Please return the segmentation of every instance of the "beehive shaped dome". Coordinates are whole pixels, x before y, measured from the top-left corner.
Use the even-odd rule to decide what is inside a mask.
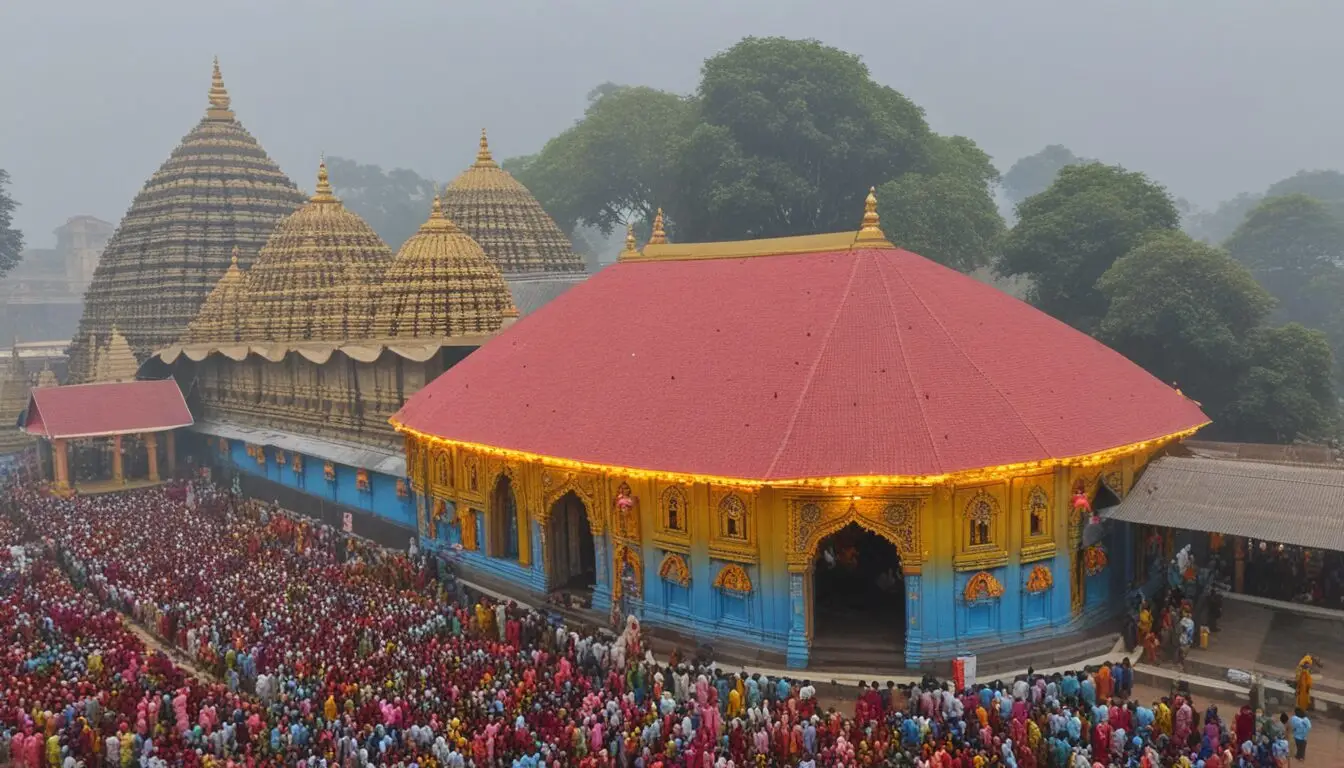
[[[480,245],[505,275],[548,273],[583,273],[583,261],[573,250],[571,242],[528,190],[493,160],[484,130],[482,132],[476,162],[448,185],[443,202],[445,215]]]
[[[436,195],[429,218],[416,233],[403,244],[381,283],[372,336],[376,338],[437,338],[492,333],[499,330],[507,317],[516,316],[510,292],[501,272],[489,259],[481,247],[443,214],[440,198]]]
[[[246,277],[238,262],[239,252],[235,247],[231,260],[230,266],[206,298],[196,318],[191,321],[183,338],[183,343],[227,343],[240,341],[245,325],[247,296],[245,283]]]
[[[106,246],[85,297],[83,316],[70,348],[70,378],[75,384],[93,378],[93,350],[86,348],[90,333],[105,341],[114,323],[123,331],[133,351],[142,357],[179,339],[229,264],[233,248],[239,248],[241,265],[249,265],[279,220],[302,205],[304,197],[236,118],[216,60],[206,114],[142,188]]]
[[[247,317],[242,341],[290,343],[312,341],[335,342],[366,338],[370,330],[376,287],[392,255],[387,245],[362,218],[345,208],[332,192],[324,162],[319,167],[316,191],[307,204],[277,225],[246,277]]]

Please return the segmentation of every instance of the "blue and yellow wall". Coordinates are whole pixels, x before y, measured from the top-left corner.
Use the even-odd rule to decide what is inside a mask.
[[[261,477],[312,496],[371,514],[414,533],[418,527],[415,501],[405,479],[278,449],[273,446],[254,445],[241,440],[211,437],[206,442],[223,463],[245,474]]]
[[[727,639],[782,653],[794,668],[808,665],[814,633],[812,571],[822,541],[852,523],[881,535],[898,550],[905,581],[906,663],[911,666],[1073,632],[1117,614],[1135,576],[1129,530],[1117,528],[1099,548],[1080,547],[1088,515],[1073,505],[1076,495],[1092,499],[1103,484],[1121,498],[1148,457],[1168,441],[1156,441],[1062,464],[982,471],[934,484],[761,485],[722,479],[596,468],[407,433],[407,468],[421,513],[421,538],[429,546],[460,545],[467,566],[539,594],[555,587],[546,539],[562,529],[551,521],[571,493],[581,501],[598,563],[593,608],[603,611],[624,594],[627,607],[645,621],[708,640]],[[513,515],[505,522],[523,532],[515,551],[500,542],[504,525],[496,515]]]

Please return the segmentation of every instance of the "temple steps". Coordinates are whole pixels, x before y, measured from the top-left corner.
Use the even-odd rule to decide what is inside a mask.
[[[860,632],[819,634],[813,638],[809,658],[808,671],[820,674],[828,673],[872,675],[879,678],[884,674],[904,673],[906,667],[903,644],[898,637]]]

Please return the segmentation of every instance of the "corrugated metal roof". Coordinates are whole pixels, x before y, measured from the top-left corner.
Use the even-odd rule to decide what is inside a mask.
[[[521,316],[526,316],[548,303],[572,287],[586,280],[589,275],[581,274],[561,274],[517,276],[506,275],[505,279],[509,286],[515,305]]]
[[[214,421],[196,423],[192,430],[200,433],[237,440],[241,440],[258,445],[266,445],[320,459],[396,477],[406,477],[405,454],[376,449],[369,446],[306,436],[259,427]]]
[[[1222,533],[1314,548],[1344,551],[1344,470],[1326,466],[1278,464],[1243,460],[1164,456],[1151,463],[1122,503],[1108,512],[1106,517],[1129,522]]]

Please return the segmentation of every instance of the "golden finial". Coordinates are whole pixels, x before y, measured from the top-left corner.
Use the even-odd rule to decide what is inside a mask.
[[[239,247],[235,245],[232,250],[231,257],[231,268],[236,269],[238,268]]]
[[[877,210],[877,199],[875,193],[875,187],[871,187],[865,201],[865,210],[862,220],[862,225],[855,239],[855,243],[888,244],[885,235],[880,227],[880,222]]]
[[[319,162],[316,190],[310,201],[316,203],[329,203],[338,202],[333,193],[329,180],[327,169],[324,158]]]
[[[486,129],[482,128],[478,151],[475,165],[479,167],[482,166],[495,166],[488,143]]]
[[[207,111],[207,118],[218,120],[234,120],[234,115],[230,108],[231,100],[225,87],[219,65],[218,57],[216,56],[213,63],[212,82],[209,92],[209,107]]]
[[[441,195],[437,192],[433,198],[430,219],[442,219],[443,217]]]
[[[625,241],[625,249],[628,253],[636,250],[636,240],[634,232],[633,223],[627,223],[627,231]]]
[[[453,222],[446,217],[443,212],[441,195],[436,193],[433,199],[430,216],[420,229],[421,232],[434,231],[439,231],[456,232],[460,231]]]
[[[664,230],[664,217],[662,208],[658,208],[656,214],[653,224],[652,233],[648,245],[658,245],[667,243],[666,234]]]

